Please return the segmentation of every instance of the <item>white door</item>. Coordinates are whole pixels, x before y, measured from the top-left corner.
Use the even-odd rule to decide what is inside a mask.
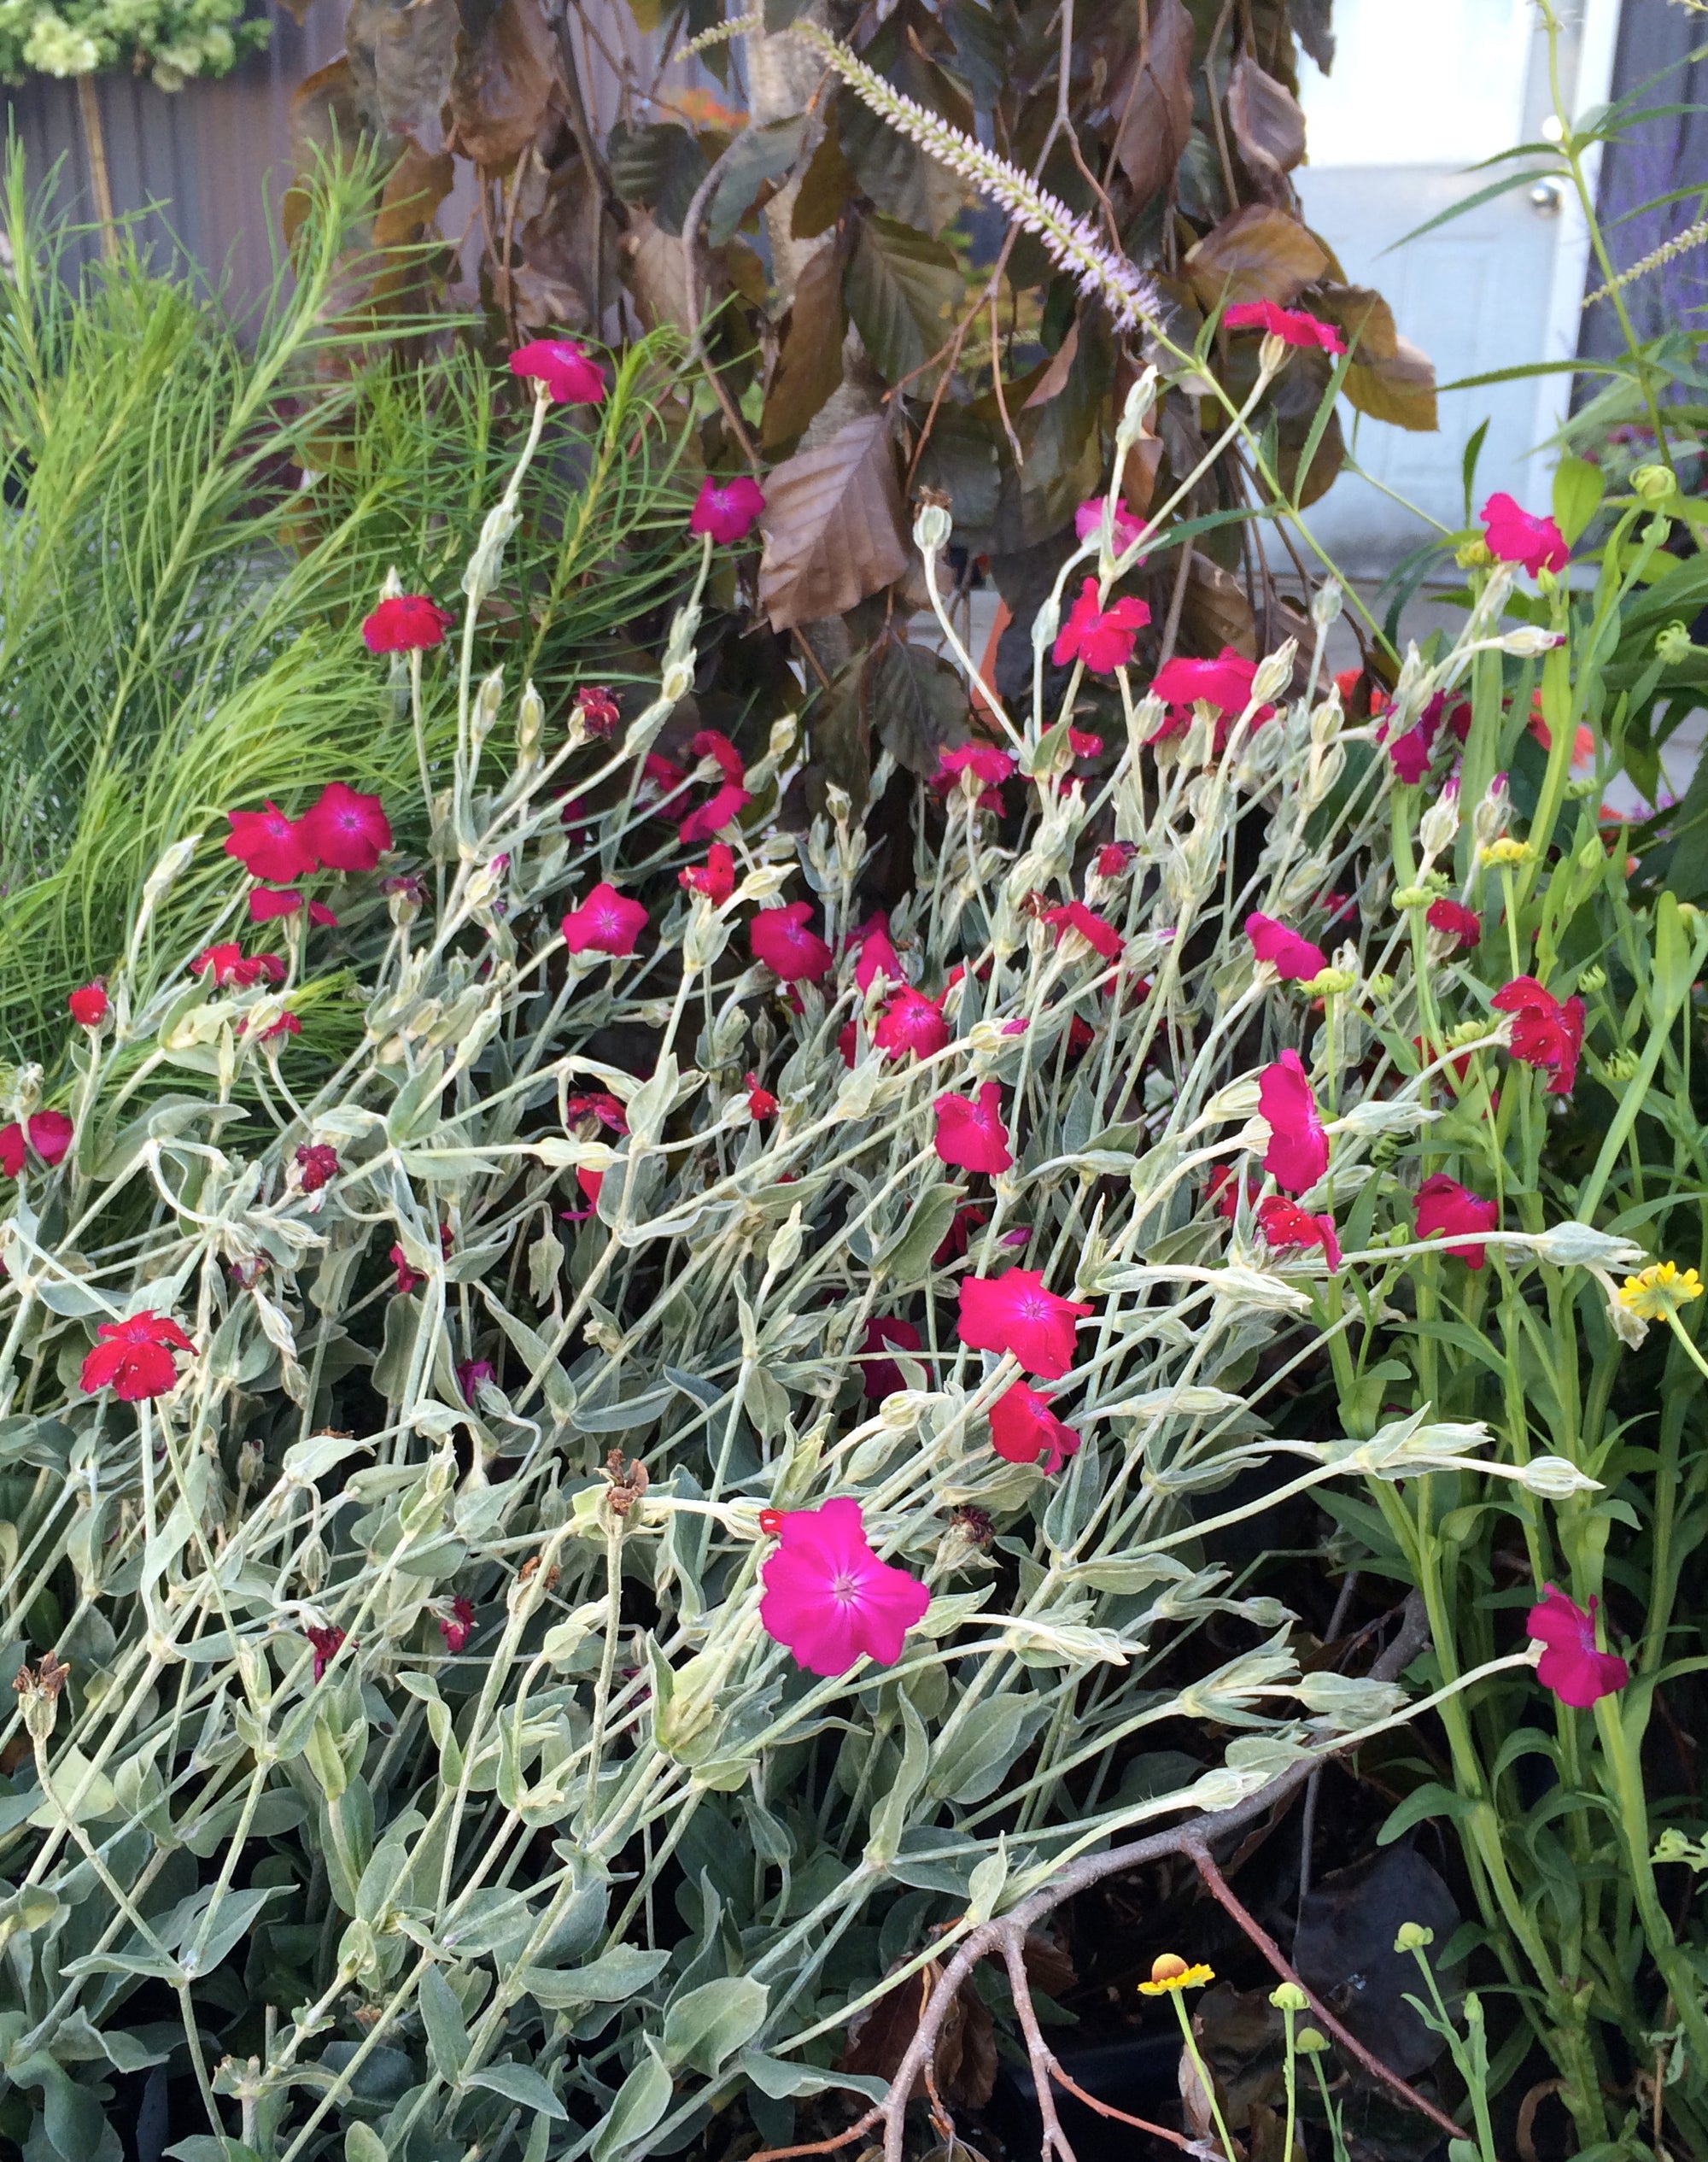
[[[1335,0],[1335,64],[1327,76],[1302,61],[1301,93],[1307,120],[1308,164],[1295,174],[1307,223],[1331,245],[1352,283],[1375,288],[1390,302],[1398,330],[1433,360],[1438,384],[1576,351],[1586,249],[1583,223],[1564,188],[1520,186],[1397,248],[1404,235],[1515,167],[1508,163],[1472,173],[1465,168],[1541,134],[1550,109],[1546,44],[1533,0]],[[1537,449],[1565,408],[1569,375],[1455,391],[1440,399],[1440,433],[1412,433],[1359,418],[1354,455],[1373,480],[1448,528],[1464,523],[1461,462],[1469,437],[1485,418],[1490,422],[1477,471],[1475,504],[1501,489],[1533,510],[1547,509],[1552,460]],[[1358,476],[1345,474],[1307,518],[1342,568],[1362,578],[1383,572],[1428,534],[1413,514]],[[1619,0],[1565,0],[1564,86],[1569,108],[1579,114],[1608,95]]]

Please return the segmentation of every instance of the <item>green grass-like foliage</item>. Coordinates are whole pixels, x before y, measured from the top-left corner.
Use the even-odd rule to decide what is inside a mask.
[[[146,874],[172,838],[222,825],[221,809],[273,797],[291,811],[333,776],[391,796],[417,761],[407,722],[377,688],[357,629],[389,569],[450,603],[499,472],[527,425],[526,397],[438,322],[366,314],[354,303],[373,267],[357,239],[372,188],[368,178],[327,175],[268,304],[240,330],[184,282],[157,274],[128,242],[115,260],[68,279],[58,255],[64,238],[35,214],[15,151],[7,168],[4,212],[17,276],[0,294],[0,435],[8,496],[0,536],[0,1053],[51,1058],[69,989],[115,960]],[[535,474],[512,552],[510,636],[547,698],[564,694],[570,665],[593,659],[665,594],[681,555],[679,515],[667,507],[681,431],[656,401],[671,389],[662,349],[641,346],[617,374],[613,405],[594,445],[566,425]]]

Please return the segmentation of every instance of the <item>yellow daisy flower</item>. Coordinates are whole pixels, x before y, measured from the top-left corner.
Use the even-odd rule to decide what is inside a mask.
[[[1189,1965],[1177,1954],[1165,1954],[1158,1957],[1153,1964],[1150,1979],[1138,1985],[1140,1993],[1148,1995],[1161,1995],[1202,1985],[1214,1979],[1214,1970],[1206,1964]]]
[[[1645,1320],[1664,1319],[1703,1295],[1705,1286],[1695,1268],[1681,1270],[1670,1261],[1652,1265],[1637,1274],[1627,1278],[1617,1295],[1622,1305]]]

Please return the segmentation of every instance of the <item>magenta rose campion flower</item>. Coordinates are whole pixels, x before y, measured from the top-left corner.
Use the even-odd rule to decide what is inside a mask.
[[[1582,1709],[1623,1687],[1630,1677],[1625,1659],[1597,1648],[1595,1615],[1598,1601],[1593,1595],[1587,1612],[1548,1584],[1540,1602],[1529,1611],[1526,1626],[1530,1638],[1546,1645],[1537,1667],[1537,1679],[1567,1706]]]
[[[1046,1289],[1042,1272],[1014,1268],[994,1278],[967,1277],[960,1282],[957,1333],[964,1346],[997,1353],[1013,1352],[1026,1372],[1044,1380],[1060,1379],[1073,1363],[1077,1324],[1095,1311],[1091,1304],[1069,1300]]]
[[[1430,928],[1452,938],[1468,949],[1476,947],[1480,942],[1482,928],[1480,917],[1473,911],[1451,898],[1442,897],[1431,903],[1426,911],[1425,921]]]
[[[1111,923],[1085,904],[1077,900],[1045,910],[1041,920],[1057,929],[1058,935],[1069,931],[1078,934],[1103,958],[1112,962],[1120,958],[1125,941]]]
[[[1078,659],[1094,673],[1108,674],[1131,662],[1138,632],[1151,620],[1148,606],[1141,600],[1130,595],[1119,597],[1107,610],[1099,607],[1097,579],[1087,577],[1053,646],[1051,659],[1058,668]]]
[[[992,1445],[997,1454],[1009,1462],[1039,1463],[1045,1474],[1052,1474],[1079,1448],[1080,1436],[1056,1416],[1047,1397],[1024,1382],[1015,1382],[991,1407],[989,1414]]]
[[[22,1176],[27,1157],[32,1156],[48,1169],[58,1165],[67,1153],[74,1132],[73,1120],[62,1111],[45,1110],[31,1115],[26,1122],[12,1122],[0,1128],[0,1173],[15,1181]]]
[[[750,946],[754,959],[767,966],[783,981],[816,981],[829,971],[834,958],[828,944],[807,927],[812,907],[807,902],[796,902],[782,907],[761,909],[749,925]]]
[[[1533,578],[1543,569],[1556,572],[1566,566],[1570,551],[1558,525],[1551,517],[1537,517],[1525,512],[1509,494],[1497,492],[1488,500],[1479,514],[1484,524],[1484,537],[1491,554],[1498,560],[1519,564]]]
[[[1265,1168],[1282,1186],[1296,1195],[1312,1187],[1328,1169],[1329,1149],[1326,1134],[1307,1075],[1297,1052],[1290,1048],[1261,1073],[1259,1085],[1259,1110],[1270,1127],[1271,1136],[1263,1160]]]
[[[905,1388],[904,1376],[895,1362],[880,1356],[887,1348],[910,1353],[916,1353],[922,1348],[920,1333],[914,1325],[899,1317],[872,1317],[866,1324],[862,1347],[863,1363],[863,1393],[868,1399],[880,1400]]]
[[[863,994],[869,992],[880,976],[898,987],[905,981],[904,974],[891,937],[887,912],[880,910],[849,935],[844,944],[845,952],[851,949],[856,952],[855,982]]]
[[[1480,1198],[1442,1173],[1424,1180],[1413,1204],[1418,1239],[1429,1240],[1441,1233],[1453,1253],[1474,1272],[1484,1267],[1487,1249],[1475,1235],[1493,1231],[1499,1222],[1498,1203]]]
[[[319,865],[346,871],[371,871],[377,866],[381,854],[392,847],[392,831],[377,795],[363,794],[340,782],[329,784],[298,823]]]
[[[1238,303],[1227,308],[1222,321],[1229,331],[1255,331],[1280,338],[1285,344],[1297,348],[1313,348],[1337,356],[1347,349],[1340,331],[1303,311],[1283,308],[1271,301]]]
[[[453,618],[424,595],[403,594],[383,600],[363,621],[362,636],[370,650],[377,654],[429,649],[441,644]]]
[[[461,1653],[474,1626],[475,1612],[472,1603],[466,1595],[458,1594],[452,1598],[450,1612],[437,1618],[437,1626],[448,1651],[453,1654]]]
[[[1009,1138],[1000,1114],[1001,1090],[996,1081],[981,1085],[974,1100],[948,1093],[934,1099],[935,1127],[934,1150],[941,1162],[975,1171],[996,1174],[1010,1169],[1013,1163]]]
[[[1331,1269],[1339,1269],[1342,1254],[1331,1215],[1309,1213],[1283,1196],[1271,1195],[1258,1203],[1255,1212],[1257,1227],[1266,1245],[1276,1251],[1321,1249]]]
[[[1274,966],[1284,981],[1310,981],[1328,966],[1327,957],[1319,946],[1272,917],[1254,911],[1245,920],[1244,929],[1257,959]]]
[[[90,1395],[110,1387],[120,1399],[132,1403],[153,1398],[170,1392],[177,1380],[174,1351],[193,1352],[194,1346],[179,1325],[170,1317],[148,1309],[120,1321],[102,1323],[97,1331],[97,1343],[83,1361],[79,1385]]]
[[[910,1054],[919,1058],[928,1058],[948,1045],[951,1033],[939,1002],[908,987],[894,992],[874,1029],[874,1043],[892,1059]]]
[[[1495,1011],[1513,1016],[1510,1047],[1513,1057],[1535,1069],[1550,1073],[1545,1093],[1569,1095],[1574,1086],[1584,1033],[1585,1011],[1582,998],[1575,995],[1562,1002],[1546,991],[1535,978],[1526,976],[1513,979],[1494,993],[1490,1004]]]
[[[1077,507],[1074,517],[1075,536],[1083,542],[1099,536],[1107,507],[1107,498],[1093,497],[1082,501]],[[1112,526],[1114,553],[1120,556],[1138,542],[1144,530],[1143,524],[1119,502],[1114,507]]]
[[[757,482],[746,475],[720,483],[709,475],[702,482],[688,521],[690,533],[708,536],[717,545],[731,544],[746,538],[765,507],[765,498]]]
[[[514,350],[507,361],[511,372],[519,378],[539,382],[553,402],[600,404],[605,395],[605,375],[580,343],[573,340],[535,340]]]
[[[600,882],[579,905],[564,915],[561,927],[567,949],[574,956],[594,952],[617,958],[632,957],[639,935],[648,921],[644,905],[623,896],[610,882]]]
[[[242,864],[253,877],[285,887],[319,868],[319,860],[305,821],[293,821],[269,800],[262,811],[227,811],[231,830],[222,845],[224,852]]]
[[[104,984],[97,980],[74,990],[67,995],[67,1005],[73,1019],[85,1028],[97,1028],[104,1020],[109,1010],[109,997]]]
[[[732,897],[736,885],[734,857],[729,845],[715,841],[709,847],[705,865],[689,867],[678,874],[678,882],[684,890],[702,895],[719,907]]]
[[[898,1660],[907,1631],[922,1618],[931,1602],[927,1588],[904,1571],[883,1562],[866,1542],[860,1505],[849,1497],[828,1500],[819,1509],[775,1512],[778,1546],[760,1569],[765,1590],[759,1608],[761,1625],[773,1640],[785,1646],[806,1671],[825,1676],[845,1674],[866,1655],[882,1666]]]

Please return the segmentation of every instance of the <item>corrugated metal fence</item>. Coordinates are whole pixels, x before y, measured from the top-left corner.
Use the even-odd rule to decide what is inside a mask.
[[[347,0],[313,0],[302,27],[279,8],[268,8],[273,32],[266,50],[246,56],[225,79],[194,82],[170,95],[148,81],[115,74],[96,79],[114,211],[145,214],[136,230],[159,250],[175,245],[216,281],[224,278],[237,307],[266,291],[272,280],[278,203],[290,170],[288,116],[290,95],[304,76],[342,51]],[[93,219],[94,202],[75,84],[42,77],[4,92],[10,129],[23,144],[32,187],[41,188],[54,175],[56,208],[73,218]],[[91,232],[79,241],[73,261],[98,255],[98,237]]]

